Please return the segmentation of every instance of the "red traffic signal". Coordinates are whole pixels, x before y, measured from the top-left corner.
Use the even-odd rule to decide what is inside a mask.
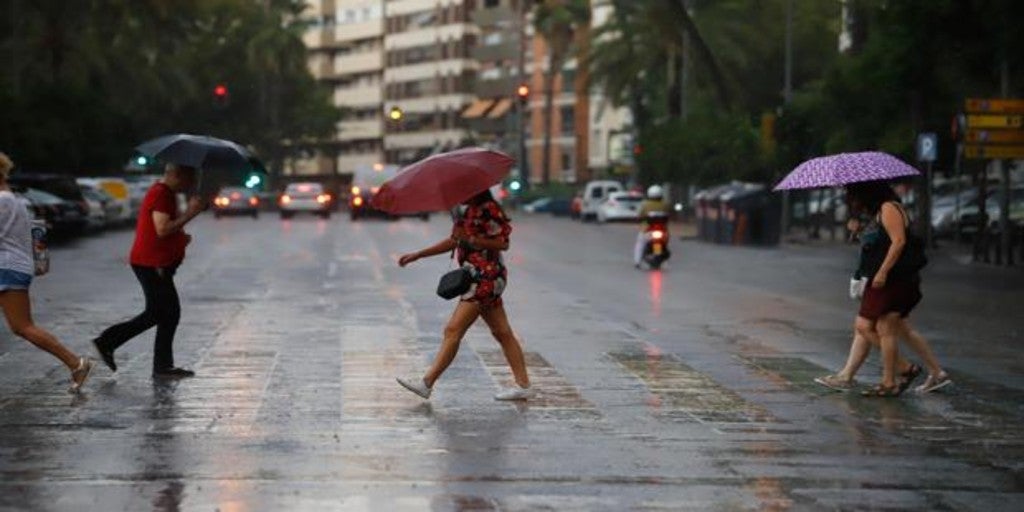
[[[215,96],[219,98],[225,98],[228,94],[228,87],[224,84],[217,84],[214,88],[213,92]]]
[[[522,83],[517,89],[516,94],[520,100],[524,100],[528,98],[530,91],[528,85]]]

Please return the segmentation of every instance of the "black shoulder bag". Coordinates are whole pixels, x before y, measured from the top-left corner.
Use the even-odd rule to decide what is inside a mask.
[[[469,290],[473,283],[472,275],[470,271],[460,266],[461,267],[450,271],[444,274],[440,279],[436,291],[437,295],[446,300],[450,300],[465,294]],[[454,248],[450,257],[454,258]]]

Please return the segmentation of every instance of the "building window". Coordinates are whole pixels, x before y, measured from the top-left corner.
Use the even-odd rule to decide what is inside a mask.
[[[574,92],[575,86],[576,70],[572,69],[566,69],[561,73],[562,81],[562,92]]]
[[[572,170],[572,157],[568,149],[563,147],[561,155],[561,161],[562,167],[560,168],[564,171]]]
[[[500,6],[501,0],[485,0],[484,5],[485,8],[492,8]]]
[[[575,124],[574,113],[574,108],[571,106],[560,107],[561,133],[564,136],[570,136],[574,135]]]

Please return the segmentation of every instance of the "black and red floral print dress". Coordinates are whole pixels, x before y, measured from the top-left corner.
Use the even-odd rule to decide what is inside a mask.
[[[458,249],[458,261],[461,266],[469,270],[473,275],[474,283],[461,300],[475,302],[483,306],[502,306],[501,296],[507,284],[507,271],[500,250],[489,250],[463,246]],[[507,241],[512,230],[509,220],[497,203],[493,201],[487,201],[477,205],[469,205],[457,223],[464,231],[467,238],[499,240]]]

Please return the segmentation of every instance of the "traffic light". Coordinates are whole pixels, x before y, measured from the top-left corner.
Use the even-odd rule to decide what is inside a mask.
[[[525,84],[520,84],[516,91],[516,95],[519,101],[524,104],[528,102],[529,98],[530,91],[529,86]]]
[[[263,179],[261,175],[257,173],[250,173],[247,178],[245,182],[245,187],[252,189],[260,187],[263,181]]]
[[[520,191],[522,188],[522,183],[517,179],[515,179],[510,182],[509,187],[512,193],[516,193]]]
[[[142,155],[141,155],[136,158],[136,164],[141,167],[145,167],[149,164],[149,160],[146,156]]]
[[[230,103],[230,95],[228,87],[223,83],[217,83],[213,89],[213,102],[215,107],[220,108],[225,108]]]
[[[389,115],[389,119],[394,122],[399,122],[404,118],[404,113],[401,108],[395,106],[390,109]]]

